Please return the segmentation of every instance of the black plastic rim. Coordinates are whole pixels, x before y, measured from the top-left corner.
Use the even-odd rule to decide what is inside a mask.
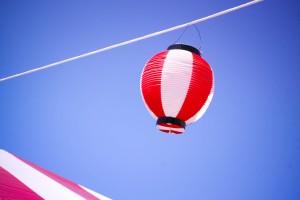
[[[175,118],[171,117],[161,117],[157,119],[157,121],[156,125],[163,123],[169,123],[174,124],[180,126],[185,129],[186,124],[185,121]]]
[[[201,55],[200,51],[196,48],[192,46],[184,44],[173,44],[167,48],[167,50],[178,49],[186,50],[190,52],[194,53],[200,56],[201,56]]]

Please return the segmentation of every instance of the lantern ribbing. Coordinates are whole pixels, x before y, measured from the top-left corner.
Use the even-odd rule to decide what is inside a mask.
[[[204,114],[212,99],[214,92],[214,84],[213,71],[209,65],[200,55],[199,51],[194,47],[184,44],[172,44],[168,49],[153,56],[145,65],[141,76],[140,85],[141,94],[146,107],[150,113],[157,121],[156,126],[160,131],[175,134],[180,134],[184,132],[186,126],[196,121]]]

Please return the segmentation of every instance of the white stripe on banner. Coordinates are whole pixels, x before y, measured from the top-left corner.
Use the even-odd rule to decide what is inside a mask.
[[[23,162],[16,157],[7,152],[3,150],[0,150],[0,166],[10,173],[22,182],[28,187],[43,198],[49,200],[67,199],[70,200],[85,200],[82,197],[70,190],[60,184],[52,179]]]
[[[177,116],[183,104],[187,94],[191,79],[192,74],[193,62],[193,58],[192,53],[184,50],[179,50],[171,50],[168,54],[165,61],[162,71],[161,86],[161,91],[162,105],[166,116],[170,116],[175,117]]]

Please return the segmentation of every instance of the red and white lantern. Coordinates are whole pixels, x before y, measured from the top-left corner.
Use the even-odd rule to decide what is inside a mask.
[[[200,118],[206,111],[212,99],[214,91],[213,71],[209,65],[201,56],[199,50],[191,46],[183,44],[173,44],[165,51],[158,53],[147,62],[142,72],[140,84],[142,96],[147,109],[150,113],[157,121],[156,125],[159,130],[165,132],[179,134],[184,132],[185,126],[194,122]]]

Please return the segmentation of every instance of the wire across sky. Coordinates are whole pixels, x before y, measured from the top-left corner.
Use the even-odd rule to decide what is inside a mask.
[[[6,81],[12,79],[29,74],[49,68],[53,67],[69,62],[83,58],[89,56],[96,54],[113,49],[119,47],[126,45],[142,40],[146,39],[166,33],[191,25],[195,24],[214,18],[228,13],[260,2],[264,0],[254,0],[247,3],[234,7],[225,10],[196,20],[179,25],[160,31],[156,32],[140,37],[133,39],[120,43],[106,47],[90,52],[80,55],[73,57],[60,61],[50,64],[36,68],[20,73],[3,78],[0,79],[0,82]]]

